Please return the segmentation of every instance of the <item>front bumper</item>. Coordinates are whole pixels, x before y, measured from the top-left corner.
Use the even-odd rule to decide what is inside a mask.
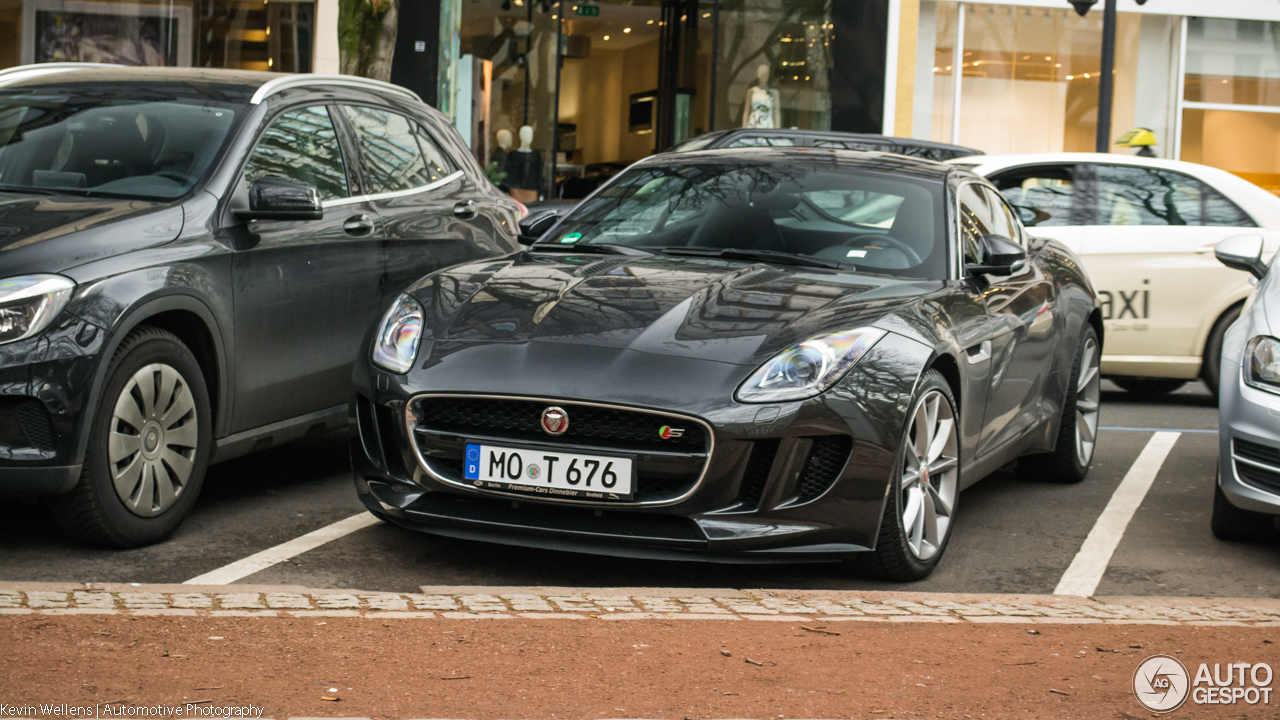
[[[1246,510],[1280,516],[1280,395],[1245,385],[1239,364],[1223,364],[1219,403],[1220,423],[1220,481],[1221,490],[1233,506]]]
[[[563,367],[553,375],[486,381],[485,393],[473,389],[469,397],[533,398],[567,407],[586,402],[696,418],[709,432],[705,470],[689,483],[655,495],[638,494],[634,502],[565,501],[476,489],[445,475],[434,457],[425,457],[412,438],[421,421],[409,411],[420,397],[459,396],[485,374],[474,372],[455,383],[448,373],[388,374],[361,362],[356,370],[358,434],[351,445],[357,492],[368,509],[408,529],[494,542],[637,557],[762,562],[834,559],[874,549],[901,433],[903,411],[914,385],[915,375],[870,388],[848,380],[816,399],[772,405],[750,405],[706,398],[731,398],[734,384],[702,375],[707,362],[588,348],[581,353],[582,368]],[[916,343],[890,334],[862,362],[882,362],[877,379],[883,384],[887,373],[913,373],[919,364],[902,361]],[[592,368],[608,368],[631,381],[649,376],[669,379],[664,396],[682,398],[681,403],[656,403],[605,379],[589,380]],[[839,461],[814,461],[828,438],[846,438]],[[603,447],[560,444],[553,445],[562,451],[601,452]],[[454,442],[475,439],[474,430],[459,430]],[[538,393],[519,392],[519,386],[541,389]]]
[[[86,415],[104,335],[96,326],[64,313],[49,329],[29,339],[0,346],[0,496],[39,496],[64,493],[73,488],[79,479],[87,421]]]

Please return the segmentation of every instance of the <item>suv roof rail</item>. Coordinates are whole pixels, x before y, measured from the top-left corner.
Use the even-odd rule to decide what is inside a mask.
[[[319,85],[333,85],[380,90],[393,93],[421,102],[421,98],[415,93],[403,87],[385,82],[356,76],[311,74],[295,74],[271,79],[262,85],[251,98],[250,104],[259,104],[272,95],[291,88]]]
[[[61,62],[57,63],[42,63],[17,66],[0,70],[0,85],[5,85],[45,75],[78,70],[113,67],[124,67],[118,64],[106,63]]]

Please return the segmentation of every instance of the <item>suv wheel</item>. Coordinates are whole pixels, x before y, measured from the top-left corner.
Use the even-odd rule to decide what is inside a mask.
[[[211,446],[211,413],[207,390],[199,365],[189,350],[175,335],[156,328],[144,327],[129,334],[111,359],[103,392],[93,419],[86,456],[79,483],[69,494],[53,498],[51,505],[59,525],[72,536],[97,546],[136,547],[158,542],[172,533],[194,506],[202,484]]]

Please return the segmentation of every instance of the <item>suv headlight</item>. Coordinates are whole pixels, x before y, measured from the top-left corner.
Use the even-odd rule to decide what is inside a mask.
[[[424,312],[420,303],[410,296],[401,294],[381,321],[375,339],[372,357],[373,364],[398,374],[404,374],[412,367],[420,342],[424,319]]]
[[[788,348],[764,364],[743,383],[736,392],[738,402],[755,403],[800,400],[815,396],[825,391],[847,373],[852,366],[877,342],[885,335],[886,331],[876,328],[862,328],[816,337]]]
[[[0,344],[16,341],[32,336],[45,329],[65,306],[74,291],[75,283],[69,279],[58,275],[42,274],[0,279]]]
[[[1264,336],[1259,336],[1251,340],[1246,347],[1247,365],[1244,370],[1244,377],[1247,384],[1258,388],[1275,392],[1280,392],[1280,341],[1275,338]]]

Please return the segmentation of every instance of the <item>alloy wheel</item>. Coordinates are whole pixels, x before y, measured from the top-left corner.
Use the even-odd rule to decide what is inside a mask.
[[[1088,337],[1082,350],[1079,375],[1077,383],[1075,416],[1077,460],[1080,464],[1086,466],[1090,463],[1095,446],[1099,416],[1100,394],[1100,355],[1097,342],[1093,337]]]
[[[938,553],[949,531],[958,490],[958,444],[956,423],[950,403],[941,391],[934,389],[925,394],[917,404],[911,420],[900,488],[901,517],[909,549],[919,560],[928,560]]]
[[[192,391],[179,372],[168,364],[154,363],[139,369],[128,381],[117,399],[112,417],[108,443],[109,470],[117,495],[131,512],[142,517],[153,517],[164,512],[176,502],[190,479],[198,440],[198,420]]]

